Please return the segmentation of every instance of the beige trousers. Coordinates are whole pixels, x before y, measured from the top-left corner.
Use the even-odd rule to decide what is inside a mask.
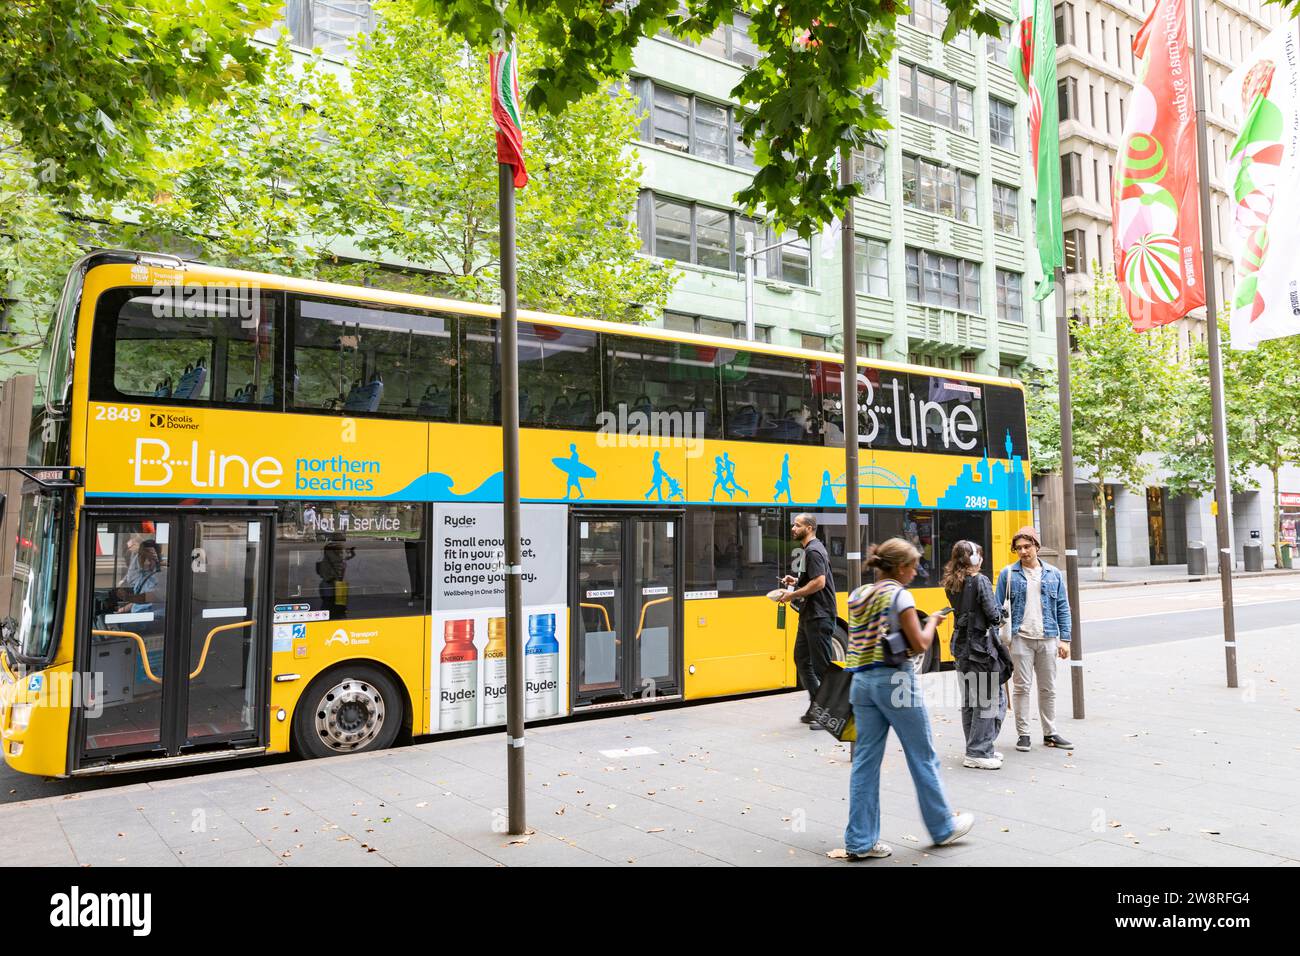
[[[1055,735],[1055,711],[1058,638],[1025,638],[1017,635],[1012,638],[1011,653],[1014,666],[1013,690],[1014,712],[1017,736],[1029,735],[1028,711],[1031,685],[1036,675],[1038,686],[1038,705],[1040,722],[1045,737]]]

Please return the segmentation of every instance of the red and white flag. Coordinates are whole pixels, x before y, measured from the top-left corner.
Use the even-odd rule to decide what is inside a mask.
[[[1205,303],[1197,167],[1193,71],[1185,0],[1159,0],[1133,40],[1133,51],[1141,64],[1119,150],[1113,190],[1114,264],[1120,290],[1136,332],[1174,322]]]
[[[519,95],[515,47],[511,45],[507,50],[489,55],[492,118],[497,130],[496,134],[498,162],[511,165],[514,170],[514,187],[523,188],[529,180],[523,153],[522,141],[521,102]]]

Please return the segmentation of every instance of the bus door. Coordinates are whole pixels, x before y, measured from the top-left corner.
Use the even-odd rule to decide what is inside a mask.
[[[571,684],[574,708],[676,698],[681,694],[682,628],[682,521],[680,513],[574,513],[571,520],[572,590],[572,622]]]
[[[88,570],[79,642],[80,670],[92,680],[91,703],[80,713],[81,766],[118,758],[175,757],[195,750],[256,748],[265,744],[269,664],[269,571],[272,522],[268,513],[159,512],[129,515],[86,515],[85,566]]]

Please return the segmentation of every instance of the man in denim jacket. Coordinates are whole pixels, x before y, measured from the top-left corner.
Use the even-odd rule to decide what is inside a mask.
[[[1010,597],[1011,609],[1011,654],[1014,665],[1013,695],[1018,751],[1028,751],[1030,747],[1028,708],[1031,683],[1037,675],[1039,711],[1045,746],[1063,748],[1074,746],[1055,731],[1055,687],[1058,658],[1069,659],[1072,619],[1064,578],[1058,569],[1039,560],[1040,537],[1034,527],[1026,526],[1017,531],[1011,544],[1020,559],[1003,569],[998,578],[995,599],[1000,606]]]

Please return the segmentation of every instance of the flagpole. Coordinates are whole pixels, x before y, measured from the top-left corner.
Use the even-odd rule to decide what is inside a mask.
[[[1222,599],[1227,687],[1238,687],[1232,577],[1234,563],[1229,524],[1231,505],[1228,486],[1227,446],[1220,339],[1217,319],[1207,135],[1206,131],[1204,66],[1201,44],[1201,0],[1190,0],[1192,23],[1195,109],[1202,241],[1202,269],[1205,294],[1215,468],[1215,517]]]
[[[524,712],[524,650],[522,622],[520,516],[516,237],[514,167],[507,163],[499,163],[499,202],[502,308],[500,325],[501,407],[503,442],[503,475],[505,616],[507,659],[507,734],[508,832],[514,836],[527,833],[525,809]]]
[[[1058,371],[1058,390],[1061,436],[1061,476],[1062,484],[1061,503],[1063,518],[1063,539],[1067,585],[1067,595],[1071,610],[1070,661],[1073,719],[1085,719],[1085,705],[1081,624],[1082,612],[1079,587],[1074,462],[1073,453],[1070,333],[1064,268],[1059,266],[1053,271],[1057,287],[1055,299]]]
[[[860,521],[859,457],[859,419],[858,415],[856,289],[854,270],[855,244],[854,209],[855,198],[849,197],[842,220],[841,235],[842,264],[842,335],[844,352],[842,386],[843,430],[845,445],[845,481],[847,586],[850,594],[862,585],[862,563]],[[840,152],[841,185],[853,184],[851,148],[845,145]]]

